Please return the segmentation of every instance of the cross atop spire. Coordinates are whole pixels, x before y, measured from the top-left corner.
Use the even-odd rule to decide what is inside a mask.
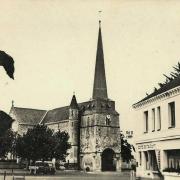
[[[97,49],[96,58],[95,73],[94,80],[93,95],[93,99],[101,98],[106,99],[108,98],[107,93],[107,88],[106,81],[105,70],[104,59],[103,46],[102,42],[101,27],[101,21],[99,21],[99,31],[98,38]]]
[[[12,100],[12,107],[14,107],[14,100]]]

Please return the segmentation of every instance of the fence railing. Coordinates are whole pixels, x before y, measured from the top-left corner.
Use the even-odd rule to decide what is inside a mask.
[[[12,177],[12,180],[25,180],[25,174],[23,175],[14,175],[13,169],[12,168],[12,172],[10,176]],[[3,174],[4,180],[8,179],[7,178],[7,174],[5,170],[4,172],[4,176]]]

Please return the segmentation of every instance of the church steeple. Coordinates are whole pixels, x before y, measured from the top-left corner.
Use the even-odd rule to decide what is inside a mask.
[[[94,80],[93,95],[93,99],[101,98],[106,99],[108,98],[107,91],[106,79],[105,70],[104,60],[103,47],[102,41],[101,28],[101,21],[99,21],[99,29],[98,40],[97,47],[96,60],[95,73]]]

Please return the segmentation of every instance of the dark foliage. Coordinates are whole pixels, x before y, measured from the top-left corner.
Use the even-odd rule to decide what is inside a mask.
[[[0,50],[0,66],[3,66],[6,72],[10,78],[14,79],[14,69],[15,71],[14,65],[14,61],[12,57],[3,51]]]
[[[8,152],[11,152],[12,150],[12,146],[14,139],[14,134],[11,130],[11,127],[13,120],[9,115],[2,111],[0,111],[0,158],[5,158],[7,156]]]
[[[173,67],[174,71],[169,74],[171,75],[168,76],[164,74],[162,75],[164,75],[166,79],[164,83],[159,83],[160,87],[161,87],[166,84],[170,82],[178,77],[179,77],[180,73],[180,62],[178,62],[178,64]]]
[[[38,125],[33,128],[34,129],[29,129],[26,134],[17,137],[16,146],[16,154],[20,157],[24,159],[33,160],[31,161],[42,160],[46,160],[51,159],[55,157],[58,159],[62,160],[66,157],[67,153],[67,151],[70,147],[69,143],[68,142],[69,137],[67,133],[61,132],[54,133],[51,129],[44,125]]]
[[[8,153],[8,152],[12,152],[12,146],[14,139],[15,135],[13,131],[12,132],[10,128],[9,130],[6,131],[4,135],[0,137],[0,158],[6,158],[6,157]]]
[[[71,148],[70,142],[69,144],[68,141],[69,137],[68,133],[59,131],[57,132],[53,135],[53,136],[55,140],[55,144],[53,157],[57,159],[58,160],[65,160],[65,157],[68,155],[67,150]]]
[[[5,134],[7,130],[11,128],[11,123],[12,125],[13,120],[9,115],[2,111],[0,111],[0,137],[4,135]]]
[[[9,115],[2,111],[0,111],[0,158],[4,158],[7,156],[8,152],[12,152],[13,150],[13,145],[15,138],[14,139],[15,135],[14,132],[10,129],[12,124],[13,120]],[[12,57],[7,54],[3,51],[0,50],[0,66],[3,66],[6,72],[10,78],[14,79],[14,61]]]
[[[128,143],[127,138],[126,140],[124,136],[121,132],[120,136],[121,134],[121,156],[123,161],[129,162],[135,157],[132,155],[132,151],[136,151],[135,150],[134,146]]]
[[[178,64],[173,67],[174,71],[170,73],[170,75],[163,74],[164,78],[165,76],[165,81],[162,83],[158,83],[159,87],[159,88],[158,88],[154,87],[154,91],[152,92],[155,92],[160,88],[161,88],[165,85],[169,83],[175,79],[180,76],[180,62],[178,62]],[[148,96],[148,93],[145,94]]]

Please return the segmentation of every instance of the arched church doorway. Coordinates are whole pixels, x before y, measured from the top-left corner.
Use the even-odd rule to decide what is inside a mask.
[[[102,166],[102,171],[116,171],[116,165],[114,159],[115,156],[115,152],[111,149],[108,148],[104,150],[101,157],[102,159],[102,164],[101,162]]]

